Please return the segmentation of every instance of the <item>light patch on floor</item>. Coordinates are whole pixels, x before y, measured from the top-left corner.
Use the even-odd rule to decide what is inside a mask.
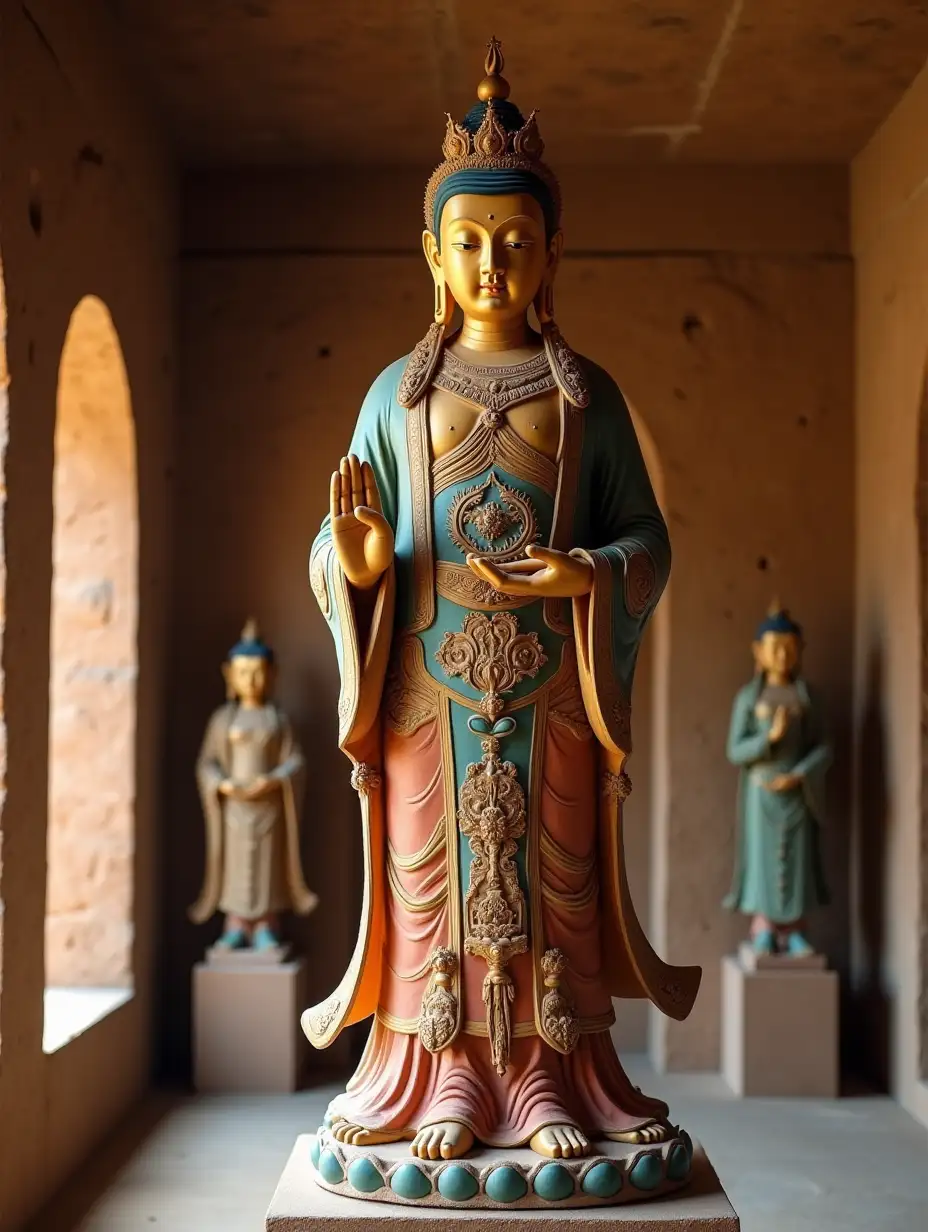
[[[44,990],[44,1015],[43,1048],[45,1053],[54,1052],[131,999],[133,991],[126,988],[82,988],[51,987]]]
[[[673,1117],[701,1139],[742,1222],[743,1232],[911,1232],[924,1228],[928,1206],[928,1133],[887,1097],[863,1096],[834,1101],[738,1100],[716,1075],[656,1076],[642,1058],[629,1058],[627,1067],[634,1082],[670,1103]],[[144,1132],[137,1131],[138,1146],[127,1146],[129,1129],[109,1148],[109,1170],[119,1169],[104,1193],[89,1210],[94,1177],[89,1173],[32,1227],[38,1232],[155,1232],[262,1232],[265,1211],[297,1134],[315,1129],[331,1096],[342,1088],[331,1085],[291,1096],[214,1096],[162,1102]],[[94,1163],[97,1173],[107,1164],[105,1153]]]

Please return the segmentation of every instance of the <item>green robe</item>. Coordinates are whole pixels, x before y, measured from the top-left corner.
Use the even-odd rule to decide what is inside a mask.
[[[735,866],[731,890],[723,906],[751,915],[762,914],[778,925],[801,919],[809,908],[829,902],[820,854],[820,828],[824,814],[824,779],[832,755],[825,736],[821,706],[803,679],[794,682],[802,713],[792,718],[785,737],[771,748],[768,739],[773,714],[757,713],[764,687],[764,678],[760,676],[738,692],[734,702],[727,748],[728,760],[740,768]],[[786,792],[772,792],[764,786],[765,781],[785,772],[802,776],[802,784]]]

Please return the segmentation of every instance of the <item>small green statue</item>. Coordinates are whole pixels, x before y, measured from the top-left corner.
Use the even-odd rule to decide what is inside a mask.
[[[809,908],[829,902],[820,855],[820,826],[823,820],[825,774],[831,760],[820,703],[800,673],[802,630],[777,603],[759,626],[752,646],[756,668],[754,680],[738,692],[733,707],[727,750],[729,760],[740,768],[735,865],[731,891],[724,901],[725,907],[752,916],[751,939],[756,953],[807,957],[814,952],[805,935],[805,915]]]

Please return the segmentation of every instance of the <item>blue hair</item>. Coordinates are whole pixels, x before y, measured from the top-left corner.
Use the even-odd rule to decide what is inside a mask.
[[[228,656],[229,660],[246,657],[262,659],[269,663],[274,663],[274,652],[268,645],[258,638],[243,638],[230,649]]]
[[[787,611],[781,611],[768,615],[757,627],[755,640],[760,641],[764,634],[769,633],[784,635],[792,635],[801,639],[802,635],[802,628],[790,618]]]
[[[501,169],[467,169],[455,172],[443,180],[437,188],[433,209],[432,230],[440,245],[440,222],[443,208],[452,197],[460,194],[495,195],[524,193],[536,200],[541,208],[544,217],[546,240],[549,244],[557,229],[556,207],[551,193],[546,184],[537,176],[531,172],[519,169]]]

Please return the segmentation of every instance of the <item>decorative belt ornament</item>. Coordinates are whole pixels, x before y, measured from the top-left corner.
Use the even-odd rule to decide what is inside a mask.
[[[512,690],[522,679],[535,676],[547,658],[535,632],[520,634],[518,618],[510,612],[499,612],[490,616],[480,612],[470,612],[465,616],[461,632],[446,632],[436,653],[436,658],[448,676],[462,678],[474,689],[484,694],[479,703],[481,714],[493,724],[502,713],[506,705],[501,694]],[[510,720],[511,725],[502,734],[509,734],[515,727],[515,720]]]
[[[519,839],[526,830],[526,801],[515,763],[500,760],[500,740],[514,731],[517,723],[511,716],[501,717],[505,704],[501,694],[512,690],[523,678],[535,676],[547,659],[536,633],[518,633],[518,619],[509,611],[491,616],[473,611],[464,618],[462,633],[446,633],[435,656],[448,675],[461,677],[475,689],[484,691],[479,706],[481,714],[469,716],[468,728],[481,737],[482,760],[468,765],[460,792],[457,819],[462,833],[469,839],[473,856],[465,902],[465,953],[484,959],[489,969],[482,985],[492,1062],[500,1076],[506,1071],[510,1054],[513,983],[505,968],[513,956],[528,951],[527,912],[515,862]]]

